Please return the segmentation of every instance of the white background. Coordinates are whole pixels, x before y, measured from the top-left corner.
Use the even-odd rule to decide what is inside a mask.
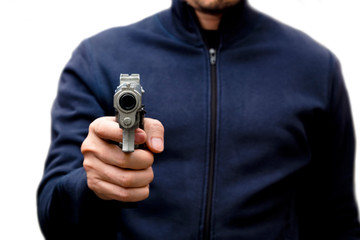
[[[49,145],[50,133],[50,108],[55,95],[59,76],[71,53],[81,40],[109,27],[123,25],[134,22],[170,6],[170,0],[147,1],[143,0],[122,1],[118,0],[56,0],[52,1],[38,0],[1,0],[0,5],[0,108],[1,112],[0,125],[1,156],[0,165],[0,239],[42,239],[36,216],[36,190],[42,175],[43,166]],[[354,118],[358,137],[360,126],[360,75],[359,71],[360,43],[360,27],[359,0],[249,0],[252,5],[274,17],[306,32],[332,50],[340,59],[352,102]],[[360,183],[360,166],[356,171],[357,176],[356,181]],[[360,195],[360,187],[356,193]],[[358,153],[357,162],[360,160]]]

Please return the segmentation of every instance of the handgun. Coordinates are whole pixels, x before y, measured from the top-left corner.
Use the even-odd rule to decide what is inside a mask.
[[[115,92],[113,99],[114,109],[115,107],[116,120],[123,131],[123,140],[119,144],[123,152],[133,152],[135,148],[139,148],[139,146],[135,144],[135,131],[138,127],[143,129],[143,124],[145,112],[145,108],[142,102],[142,96],[145,92],[140,83],[140,74],[120,74],[120,83]]]

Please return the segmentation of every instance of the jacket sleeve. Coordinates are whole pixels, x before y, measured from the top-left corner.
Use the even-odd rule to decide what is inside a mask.
[[[360,239],[360,229],[358,217],[358,210],[356,202],[354,180],[355,140],[353,124],[350,103],[339,63],[335,57],[331,55],[331,68],[328,79],[329,81],[326,100],[326,111],[320,110],[316,113],[316,122],[310,132],[309,139],[312,151],[312,162],[307,170],[304,187],[301,192],[300,217],[300,239],[343,239],[350,240]]]
[[[87,135],[89,124],[95,119],[105,114],[104,109],[101,105],[101,97],[97,90],[98,89],[96,75],[90,54],[87,50],[87,43],[83,42],[73,54],[61,75],[58,88],[58,92],[52,108],[51,144],[45,166],[45,170],[37,194],[38,216],[42,232],[47,239],[69,239],[68,237],[83,234],[84,228],[90,236],[94,237],[94,231],[98,228],[97,224],[103,224],[102,229],[111,229],[112,219],[110,213],[116,213],[117,204],[111,201],[101,201],[87,186],[86,174],[82,166],[83,158],[80,149],[82,143]],[[107,232],[102,232],[103,239]],[[82,235],[81,239],[87,237]]]

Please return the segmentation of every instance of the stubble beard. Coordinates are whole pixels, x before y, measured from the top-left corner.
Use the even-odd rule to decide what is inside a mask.
[[[230,8],[238,4],[242,0],[186,0],[188,3],[198,11],[209,14],[219,14],[223,13],[226,9]]]

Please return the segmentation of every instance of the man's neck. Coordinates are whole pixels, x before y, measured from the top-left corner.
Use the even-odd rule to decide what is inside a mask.
[[[202,28],[205,30],[216,30],[220,27],[219,26],[221,20],[222,14],[210,14],[198,11],[199,10],[195,10],[196,15]]]

